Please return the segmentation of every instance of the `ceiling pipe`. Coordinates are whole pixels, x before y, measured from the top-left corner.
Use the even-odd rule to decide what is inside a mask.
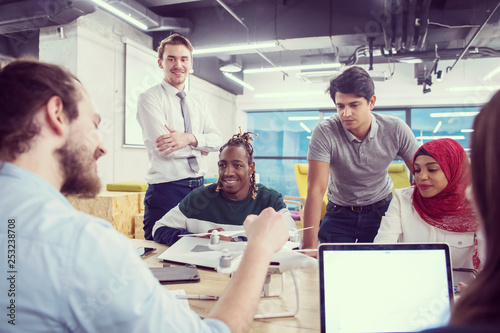
[[[404,45],[404,49],[408,51],[414,51],[415,49],[414,36],[415,38],[415,27],[416,21],[415,23],[416,15],[416,6],[417,0],[408,0],[408,4],[407,25],[407,33],[406,42]]]
[[[368,38],[369,44],[369,71],[373,70],[373,43],[375,39],[374,37],[370,37]]]
[[[425,43],[427,35],[428,30],[429,10],[431,0],[424,0],[421,9],[420,27],[418,40],[416,44],[416,48],[420,51],[423,51],[425,47]]]
[[[379,46],[381,51],[381,55],[384,57],[399,61],[399,59],[404,58],[413,58],[422,60],[422,62],[430,61],[434,60],[436,54],[434,50],[430,51],[419,51],[409,52],[407,51],[395,53],[386,53],[383,46]],[[478,48],[474,48],[474,52],[469,51],[469,56],[479,55],[478,58],[483,57],[500,56],[500,50],[496,50],[489,48],[483,47]],[[447,60],[454,59],[459,53],[463,51],[462,49],[444,49],[439,51],[441,60]]]
[[[238,15],[221,0],[216,0],[217,2],[218,3],[232,16],[247,30],[247,33],[249,33],[249,29],[248,27]]]
[[[249,29],[248,27],[238,15],[233,11],[221,0],[216,0],[223,8],[241,24],[247,31],[247,36],[249,33]],[[258,54],[266,61],[272,66],[276,68],[278,66],[272,62],[269,58],[264,55],[263,53],[256,49],[256,53]],[[283,75],[286,76],[290,76],[284,71],[282,71]]]
[[[392,0],[385,0],[384,3],[384,11],[385,15],[384,19],[382,23],[382,29],[384,34],[385,50],[389,52],[392,50],[392,36],[393,38],[391,10]]]
[[[278,67],[277,65],[272,62],[269,58],[262,53],[260,51],[256,50],[257,53],[272,66],[276,68],[277,67]],[[283,75],[288,77],[289,76],[287,72],[283,71],[280,71],[284,74]]]
[[[403,28],[403,3],[402,5],[403,0],[395,0],[394,4],[395,4],[396,7],[394,8],[396,12],[395,19],[395,28],[394,35],[395,33],[394,43],[394,47],[397,53],[402,48]]]
[[[96,11],[95,5],[90,1],[74,0],[76,1],[64,0],[60,0],[52,4],[49,2],[24,0],[0,5],[0,34],[4,35],[33,30],[37,30],[44,27],[68,24],[79,17]]]
[[[368,51],[369,53],[369,48],[366,46],[359,46],[354,52],[347,60],[343,61],[341,61],[341,64],[345,66],[350,66],[356,64],[361,57],[365,55],[363,54]]]
[[[496,6],[495,8],[481,26],[476,32],[472,38],[466,46],[462,52],[453,64],[452,66],[448,66],[446,69],[447,73],[452,70],[458,61],[461,60],[464,55],[468,50],[476,38],[486,25],[487,23],[494,14],[499,7],[500,5],[500,1]]]

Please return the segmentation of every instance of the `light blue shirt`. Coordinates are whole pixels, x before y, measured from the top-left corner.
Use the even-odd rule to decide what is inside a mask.
[[[159,284],[145,264],[136,253],[133,243],[115,230],[108,222],[75,210],[62,194],[42,178],[24,169],[6,162],[0,170],[0,294],[0,331],[5,332],[208,332],[231,332],[223,322],[213,319],[201,320],[197,314],[181,307],[175,297]]]

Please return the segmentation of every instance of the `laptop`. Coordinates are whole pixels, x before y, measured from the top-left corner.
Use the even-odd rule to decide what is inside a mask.
[[[320,244],[319,249],[321,320],[321,333],[341,333],[412,332],[443,325],[448,320],[453,296],[452,270],[448,244],[437,243],[413,244],[409,243],[391,244],[356,244]]]

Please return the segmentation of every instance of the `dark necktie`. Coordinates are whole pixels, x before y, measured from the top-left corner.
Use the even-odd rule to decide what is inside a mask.
[[[192,133],[192,126],[189,112],[185,98],[186,94],[186,93],[182,91],[176,94],[180,99],[181,101],[181,108],[182,114],[184,119],[185,133]],[[199,166],[195,156],[191,156],[193,157],[188,157],[188,163],[191,168],[194,172],[198,172],[199,170]]]

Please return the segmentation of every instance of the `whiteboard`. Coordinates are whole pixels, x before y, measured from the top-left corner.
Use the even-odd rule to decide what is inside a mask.
[[[156,84],[160,83],[163,77],[163,71],[158,65],[157,53],[144,47],[136,46],[130,43],[126,43],[125,48],[125,128],[124,145],[139,146],[145,147],[142,136],[142,131],[139,124],[136,119],[137,109],[137,104],[138,96],[143,92]]]

